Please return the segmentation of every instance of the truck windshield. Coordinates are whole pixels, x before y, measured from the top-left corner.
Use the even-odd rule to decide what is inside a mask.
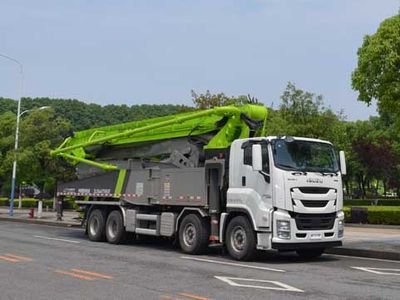
[[[276,167],[287,170],[292,170],[306,172],[337,173],[338,171],[338,163],[333,148],[330,144],[315,142],[295,140],[291,142],[288,142],[282,139],[283,140],[276,140],[273,144],[273,154]]]

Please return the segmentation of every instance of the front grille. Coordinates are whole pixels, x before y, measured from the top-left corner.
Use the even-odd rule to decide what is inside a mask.
[[[291,215],[295,220],[298,230],[328,230],[333,228],[335,219],[336,217],[336,213],[324,214],[309,214],[293,213],[292,211]]]
[[[307,194],[327,194],[329,192],[330,188],[322,187],[299,187],[299,189],[302,193]]]
[[[329,201],[325,200],[301,200],[302,203],[304,207],[312,207],[321,208],[326,206]]]

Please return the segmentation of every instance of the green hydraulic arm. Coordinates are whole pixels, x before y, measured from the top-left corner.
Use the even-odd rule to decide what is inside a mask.
[[[76,163],[81,162],[106,170],[117,170],[116,166],[103,162],[98,162],[92,157],[86,153],[85,148],[98,145],[120,146],[125,145],[133,145],[140,143],[164,140],[189,136],[196,136],[209,133],[215,134],[203,149],[220,149],[229,147],[232,142],[236,139],[249,137],[251,131],[255,132],[254,136],[265,136],[267,110],[264,106],[247,104],[242,106],[232,106],[216,107],[211,109],[182,113],[174,115],[131,122],[97,128],[76,132],[72,137],[68,137],[59,147],[51,152],[51,156],[59,156]]]

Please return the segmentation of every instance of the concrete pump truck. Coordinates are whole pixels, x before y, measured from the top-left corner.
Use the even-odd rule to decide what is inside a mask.
[[[302,257],[318,257],[327,248],[341,245],[344,231],[343,197],[341,176],[346,172],[344,155],[341,150],[338,159],[331,143],[324,140],[285,136],[265,136],[266,128],[267,109],[263,106],[249,104],[241,106],[227,106],[120,124],[76,132],[53,151],[51,155],[61,157],[75,165],[77,176],[75,181],[57,184],[57,198],[72,197],[85,211],[83,224],[91,241],[106,241],[113,244],[121,243],[128,237],[144,235],[167,237],[177,240],[183,252],[190,254],[204,253],[208,246],[217,245],[224,246],[233,258],[239,260],[251,260],[257,250],[295,251]]]

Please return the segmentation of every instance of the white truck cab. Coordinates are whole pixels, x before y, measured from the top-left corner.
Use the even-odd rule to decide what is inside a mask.
[[[338,161],[332,144],[327,141],[316,139],[292,137],[266,137],[262,138],[241,139],[234,141],[231,146],[229,169],[229,187],[227,193],[227,213],[240,211],[247,214],[257,235],[257,248],[265,250],[274,249],[281,250],[296,250],[299,255],[310,257],[318,256],[327,248],[342,245],[344,226],[342,177],[346,172],[344,153],[340,151],[340,162]],[[226,236],[226,239],[231,239],[230,243],[236,244],[240,249],[240,243],[245,237],[239,230],[236,235]]]

